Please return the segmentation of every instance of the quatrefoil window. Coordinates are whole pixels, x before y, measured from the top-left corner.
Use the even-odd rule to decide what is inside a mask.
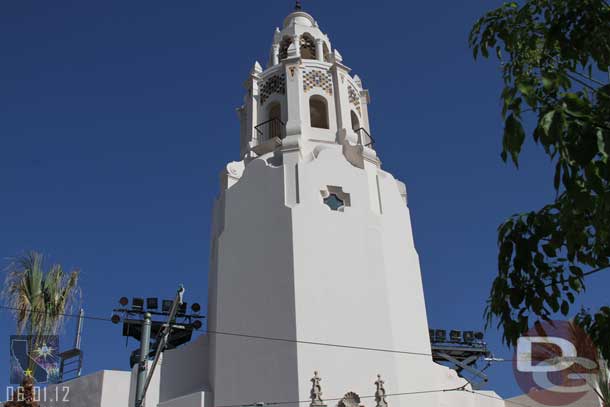
[[[342,187],[334,186],[328,186],[320,191],[322,196],[323,202],[330,210],[334,211],[343,212],[345,208],[351,206],[351,198],[349,193],[344,192]]]
[[[337,195],[333,193],[334,194],[330,194],[330,196],[324,199],[324,203],[332,210],[337,211],[344,207],[344,201],[340,199]]]

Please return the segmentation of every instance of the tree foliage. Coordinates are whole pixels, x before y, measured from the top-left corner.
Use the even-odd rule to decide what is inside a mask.
[[[74,269],[68,275],[58,263],[53,265],[45,273],[42,254],[33,251],[18,258],[8,267],[3,294],[5,301],[13,310],[17,326],[18,333],[26,333],[33,336],[41,336],[57,334],[63,322],[64,314],[69,311],[79,291],[78,285],[79,271]]]
[[[61,329],[64,319],[64,315],[69,312],[80,291],[78,286],[79,270],[73,270],[69,273],[65,273],[61,265],[57,264],[52,265],[48,271],[44,270],[42,254],[33,251],[16,259],[9,265],[2,295],[7,306],[13,310],[18,332],[20,334],[24,333],[30,336],[30,348],[34,348],[45,336],[57,334]],[[35,363],[31,358],[29,368],[33,370]]]
[[[477,21],[471,32],[469,40],[475,59],[480,55],[487,59],[492,53],[500,60],[504,85],[501,95],[504,125],[502,160],[510,160],[518,167],[520,154],[527,136],[541,147],[555,169],[552,181],[556,194],[548,204],[539,209],[511,216],[498,229],[498,275],[493,283],[486,313],[488,325],[496,318],[503,331],[505,343],[512,345],[534,320],[547,320],[555,313],[570,314],[577,295],[585,291],[587,275],[607,270],[610,265],[610,90],[609,78],[610,52],[610,6],[605,0],[527,0],[519,3],[511,2],[489,12]],[[587,326],[585,318],[580,319],[593,336],[606,359],[610,359],[610,325],[607,306],[591,316]]]

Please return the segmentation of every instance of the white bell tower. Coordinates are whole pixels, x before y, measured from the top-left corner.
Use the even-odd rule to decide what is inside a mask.
[[[368,115],[369,95],[358,76],[354,76],[312,16],[298,9],[285,19],[282,28],[275,31],[267,69],[256,62],[245,84],[247,91],[243,105],[238,111],[241,124],[240,161],[228,164],[221,177],[222,190],[214,209],[209,294],[209,365],[210,391],[205,404],[215,406],[244,405],[260,402],[291,402],[312,400],[312,405],[336,406],[337,400],[350,391],[366,397],[375,394],[384,380],[387,394],[456,388],[466,383],[455,372],[432,362],[424,298],[418,256],[414,245],[405,185],[383,170],[375,150]],[[500,403],[464,392],[436,392],[414,396],[386,397],[391,406],[504,406]],[[316,371],[323,378],[323,392],[312,391],[311,380]],[[406,354],[349,348],[350,346],[414,352]],[[285,341],[215,334],[221,332],[281,339]],[[365,399],[362,404],[373,407],[376,399]],[[377,138],[379,142],[396,135],[386,134]],[[310,342],[340,345],[347,347],[321,345]]]

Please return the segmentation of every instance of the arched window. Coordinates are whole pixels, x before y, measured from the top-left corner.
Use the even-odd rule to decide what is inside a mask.
[[[282,40],[280,44],[279,59],[282,60],[286,59],[288,55],[288,49],[292,43],[292,39],[288,37],[287,37]]]
[[[300,51],[302,59],[316,59],[316,47],[315,42],[312,36],[308,34],[302,34],[300,41]]]
[[[352,110],[351,113],[351,119],[352,129],[355,131],[359,130],[361,128],[359,119],[356,113]]]
[[[310,98],[309,104],[310,112],[310,126],[316,128],[329,129],[328,105],[326,99],[321,96],[315,95]]]
[[[272,102],[268,109],[268,120],[272,120],[277,119],[281,120],[281,104],[278,102]]]
[[[330,62],[330,51],[328,46],[325,41],[323,45],[323,51],[324,61],[326,62]]]
[[[281,104],[277,102],[273,102],[268,109],[268,139],[271,139],[275,137],[282,138],[282,130],[283,128],[281,118]]]

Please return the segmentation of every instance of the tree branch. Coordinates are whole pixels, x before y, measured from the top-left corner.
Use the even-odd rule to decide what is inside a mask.
[[[567,279],[563,279],[559,281],[546,284],[544,288],[549,287],[559,284],[563,284],[568,283],[577,279],[587,277],[607,269],[610,268],[610,266],[605,266],[590,271],[585,273],[581,276],[580,277],[576,276],[571,277]]]

